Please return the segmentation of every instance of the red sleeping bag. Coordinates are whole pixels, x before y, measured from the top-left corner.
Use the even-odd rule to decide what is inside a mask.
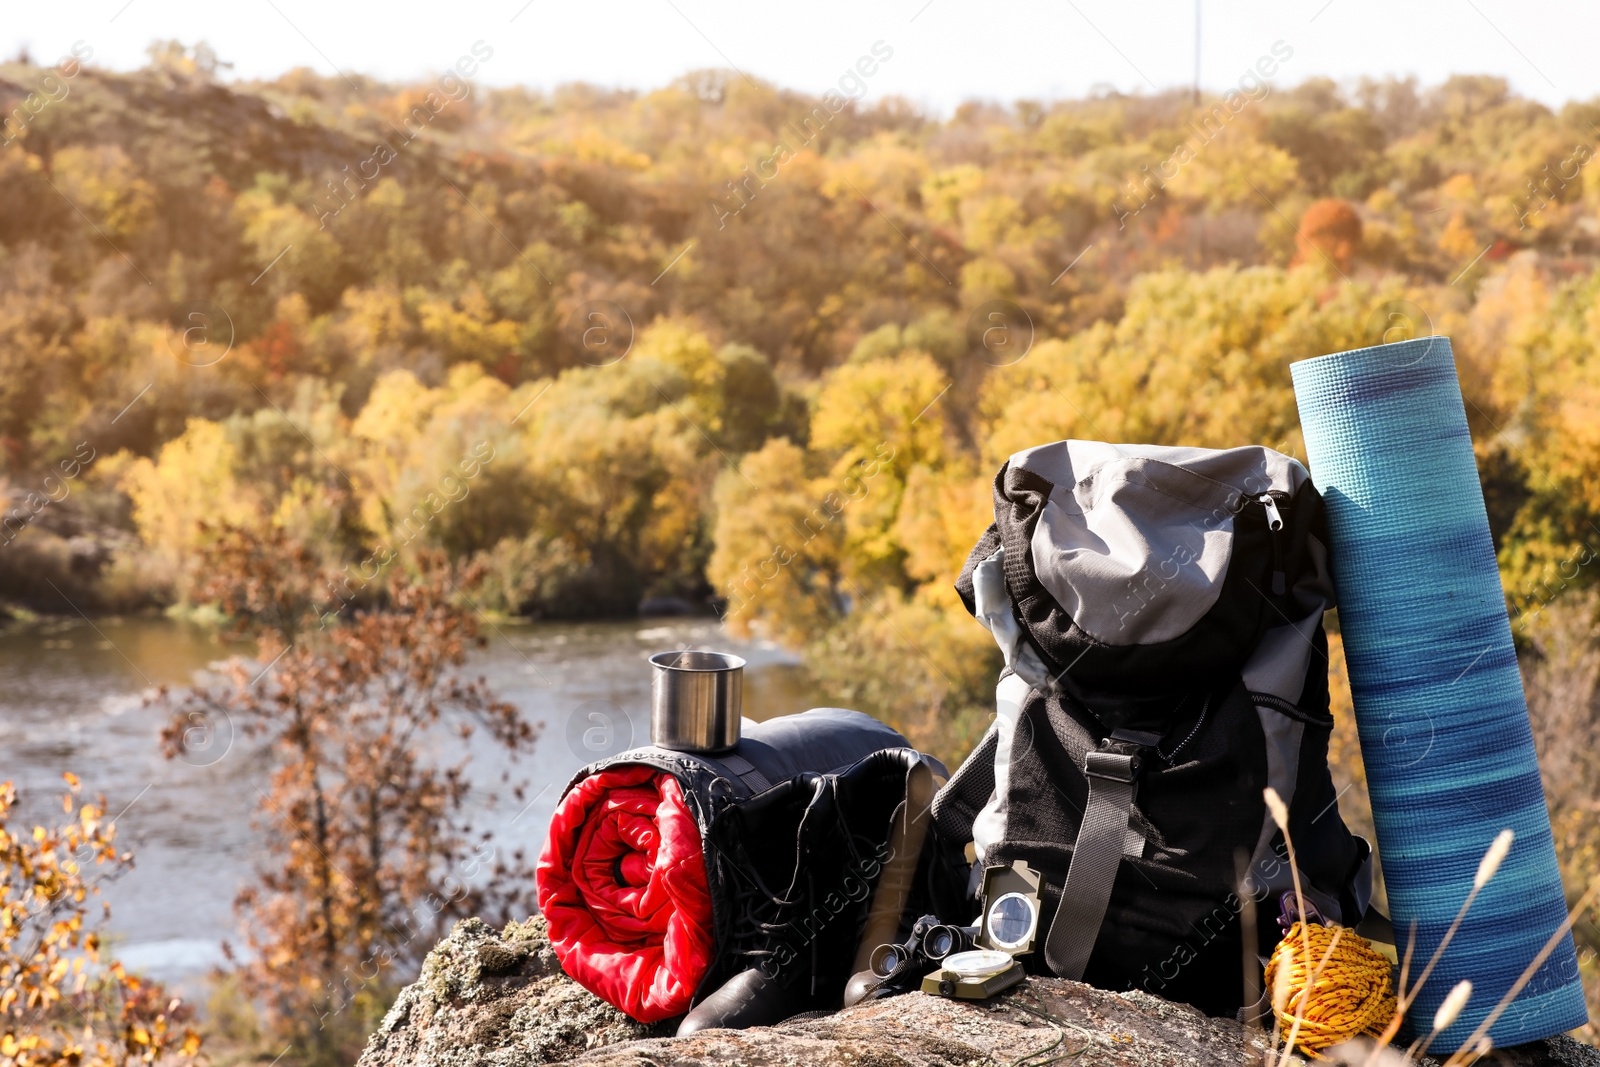
[[[713,955],[712,907],[699,829],[673,776],[644,765],[618,765],[588,777],[573,787],[557,807],[537,869],[537,896],[555,952],[569,977],[634,1019],[649,1023],[685,1013]]]

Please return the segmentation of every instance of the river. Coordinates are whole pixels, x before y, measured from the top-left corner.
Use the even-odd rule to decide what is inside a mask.
[[[15,780],[21,802],[17,824],[60,817],[61,773],[77,773],[87,795],[103,794],[116,823],[118,845],[135,853],[134,869],[100,887],[111,908],[108,942],[124,964],[194,995],[207,971],[223,960],[220,943],[238,933],[231,902],[261,858],[252,824],[268,772],[263,755],[250,741],[229,736],[225,726],[186,760],[165,760],[157,738],[165,714],[144,699],[159,686],[183,687],[231,652],[202,627],[161,618],[76,619],[14,625],[0,633],[0,780]],[[586,624],[501,624],[484,628],[489,645],[473,655],[466,670],[545,727],[533,754],[511,767],[530,800],[474,811],[498,847],[519,846],[536,855],[562,785],[585,762],[648,740],[649,654],[663,649],[691,647],[731,650],[747,658],[744,713],[757,720],[823,703],[794,657],[773,645],[727,639],[714,621],[675,619]],[[473,779],[495,783],[504,758],[486,749],[474,752]]]

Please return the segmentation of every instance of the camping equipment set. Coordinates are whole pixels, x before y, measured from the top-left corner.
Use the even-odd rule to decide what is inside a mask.
[[[676,673],[737,673],[743,661],[717,653],[691,651],[658,655],[652,720],[662,728],[654,743],[592,764],[575,775],[558,806],[538,866],[538,898],[554,949],[570,977],[637,1020],[653,1022],[685,1015],[679,1033],[714,1025],[739,1027],[772,1023],[802,1011],[838,1007],[844,986],[855,970],[863,931],[880,942],[897,938],[906,908],[953,913],[961,907],[966,875],[960,853],[942,856],[924,844],[934,786],[948,774],[941,762],[913,750],[899,733],[861,712],[827,707],[738,727],[740,684],[729,679],[677,678]],[[693,724],[726,715],[737,729],[704,734]],[[722,751],[704,751],[689,735],[736,741]],[[694,694],[708,692],[717,708],[708,719]]]
[[[642,1022],[684,1016],[679,1031],[773,1023],[794,1014],[915,990],[968,999],[992,996],[1033,972],[1157,994],[1216,1014],[1265,1015],[1271,994],[1261,970],[1299,970],[1295,998],[1309,1049],[1386,1025],[1394,1014],[1392,976],[1364,933],[1388,928],[1371,907],[1373,849],[1344,825],[1327,759],[1331,727],[1326,614],[1337,606],[1394,926],[1426,960],[1471,890],[1477,860],[1504,827],[1516,833],[1501,873],[1476,900],[1415,1003],[1427,1019],[1460,977],[1477,991],[1440,1040],[1455,1043],[1484,1024],[1496,1045],[1532,1040],[1582,1025],[1585,1008],[1569,934],[1523,989],[1512,984],[1566,916],[1495,560],[1448,340],[1429,338],[1304,361],[1292,368],[1312,468],[1264,446],[1213,449],[1059,441],[1012,455],[994,481],[994,519],[963,567],[956,590],[1003,655],[994,723],[956,774],[868,715],[832,708],[741,725],[739,658],[699,650],[653,656],[652,745],[584,767],[566,788],[540,860],[538,894],[556,953],[573,979]],[[1333,982],[1365,1007],[1357,1022],[1307,1023],[1308,1005]],[[1334,962],[1324,975],[1294,958],[1314,933]]]

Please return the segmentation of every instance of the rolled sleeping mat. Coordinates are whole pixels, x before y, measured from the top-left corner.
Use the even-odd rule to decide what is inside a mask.
[[[587,766],[574,777],[557,806],[536,870],[538,903],[547,923],[552,947],[570,977],[635,1020],[652,1023],[685,1013],[717,961],[718,932],[726,923],[729,872],[708,859],[710,823],[719,804],[740,802],[803,773],[836,773],[881,750],[910,748],[903,735],[864,713],[840,708],[822,708],[760,722],[744,721],[741,741],[731,752],[709,755],[644,746]],[[931,757],[920,757],[942,779],[946,769]]]
[[[1389,903],[1402,952],[1409,928],[1416,923],[1412,978],[1433,954],[1470,890],[1482,856],[1502,828],[1516,833],[1510,853],[1474,904],[1412,1007],[1408,1024],[1425,1033],[1440,1003],[1460,979],[1471,979],[1474,988],[1464,1012],[1430,1047],[1453,1050],[1486,1018],[1568,915],[1503,592],[1450,343],[1445,337],[1429,337],[1298,361],[1290,366],[1312,475],[1325,498],[1339,620]],[[1582,1026],[1588,1017],[1571,935],[1566,936],[1488,1033],[1496,1047],[1536,1040]]]

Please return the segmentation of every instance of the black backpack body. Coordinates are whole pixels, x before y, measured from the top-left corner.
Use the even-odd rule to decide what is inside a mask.
[[[1263,956],[1278,939],[1279,898],[1293,886],[1286,848],[1262,796],[1269,785],[1286,801],[1305,895],[1322,918],[1352,926],[1364,917],[1370,897],[1370,847],[1344,827],[1326,758],[1331,727],[1324,611],[1334,606],[1321,499],[1299,462],[1261,446],[1218,450],[1063,441],[1018,453],[1002,468],[995,482],[995,520],[966,561],[957,588],[968,608],[994,635],[1007,661],[996,690],[997,721],[934,802],[935,821],[947,837],[967,832],[984,867],[1024,862],[1040,875],[1041,914],[1031,968],[1115,990],[1138,988],[1221,1015],[1241,1008],[1246,984],[1241,913],[1254,906],[1258,941],[1249,954]]]

